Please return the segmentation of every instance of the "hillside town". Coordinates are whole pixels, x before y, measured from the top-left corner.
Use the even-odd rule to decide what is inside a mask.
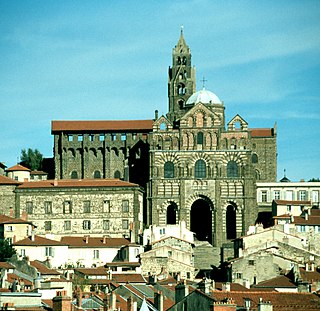
[[[196,90],[196,72],[191,60],[191,52],[181,28],[180,37],[172,52],[172,63],[168,71],[168,112],[161,116],[156,109],[149,120],[81,120],[52,120],[53,158],[43,159],[42,167],[34,171],[21,161],[10,168],[0,161],[0,236],[2,251],[13,251],[0,264],[0,310],[53,311],[98,310],[105,311],[180,311],[205,310],[216,311],[257,310],[261,311],[292,310],[320,310],[320,214],[319,201],[320,183],[319,179],[292,181],[285,174],[277,181],[277,123],[272,124],[269,128],[252,128],[238,112],[230,121],[225,118],[226,105],[216,94],[206,89],[204,81],[201,90]]]

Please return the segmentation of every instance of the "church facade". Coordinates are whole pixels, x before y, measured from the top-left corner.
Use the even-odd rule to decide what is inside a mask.
[[[182,33],[173,51],[172,65],[169,69],[168,91],[169,109],[166,115],[159,116],[157,111],[153,120],[120,121],[52,121],[52,132],[54,139],[54,154],[56,179],[73,178],[118,178],[139,184],[146,189],[144,215],[144,222],[148,225],[153,224],[157,225],[174,224],[184,220],[188,228],[194,232],[197,239],[209,241],[213,246],[220,246],[245,233],[249,225],[254,224],[258,214],[256,195],[256,181],[271,182],[276,180],[277,158],[276,127],[254,129],[238,114],[226,124],[224,103],[213,93],[204,89],[196,92],[196,81],[195,70],[191,62],[191,53]]]

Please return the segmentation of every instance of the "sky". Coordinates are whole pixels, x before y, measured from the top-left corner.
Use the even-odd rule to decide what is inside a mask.
[[[197,78],[197,90],[201,89],[203,76],[207,80],[205,87],[224,101],[227,123],[237,114],[247,121],[251,128],[270,128],[277,124],[278,161],[278,180],[282,178],[286,169],[286,176],[292,181],[307,180],[320,177],[320,1],[298,0],[278,1],[233,1],[195,0],[130,1],[118,0],[58,1],[0,0],[0,160],[8,167],[16,165],[23,148],[37,149],[46,157],[53,157],[53,138],[51,131],[51,120],[102,120],[153,119],[156,108],[162,114],[166,114],[168,107],[167,89],[168,68],[172,63],[172,50],[178,41],[182,24],[185,39],[191,50],[193,64],[196,68]]]

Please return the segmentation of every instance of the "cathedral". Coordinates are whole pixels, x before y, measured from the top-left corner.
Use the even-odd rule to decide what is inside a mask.
[[[172,64],[168,72],[168,114],[159,116],[155,111],[154,119],[146,120],[100,121],[52,121],[52,133],[54,137],[55,178],[60,179],[68,179],[117,178],[140,185],[145,190],[144,199],[143,220],[146,225],[154,224],[159,225],[176,224],[180,221],[185,221],[189,229],[195,233],[195,237],[201,241],[206,241],[219,248],[245,233],[250,225],[254,224],[258,216],[256,193],[256,182],[276,182],[277,160],[276,128],[250,128],[248,123],[238,114],[226,123],[224,104],[216,94],[204,88],[196,92],[196,73],[191,61],[191,52],[181,31],[180,37],[172,53]]]

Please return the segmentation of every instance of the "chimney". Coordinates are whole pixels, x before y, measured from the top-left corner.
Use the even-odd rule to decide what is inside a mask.
[[[106,244],[107,240],[107,236],[105,234],[103,237],[103,244]]]
[[[250,283],[248,279],[243,279],[243,286],[249,289],[250,289]]]
[[[72,311],[71,297],[67,296],[66,291],[57,291],[56,293],[56,297],[53,298],[53,311]]]
[[[35,239],[35,234],[33,232],[30,237],[31,241],[33,241],[34,243]]]
[[[110,304],[111,310],[116,310],[116,293],[113,291],[110,296]]]
[[[10,207],[9,214],[10,217],[14,218],[14,212],[13,208]]]
[[[127,311],[137,311],[137,302],[133,300],[133,299],[130,295],[127,300]]]
[[[309,218],[309,214],[308,211],[305,211],[304,214],[306,222]]]
[[[273,311],[273,306],[270,301],[266,301],[264,302],[262,298],[259,298],[258,307],[258,311]]]
[[[204,277],[202,281],[199,284],[199,289],[206,294],[209,294],[211,290],[211,280],[205,277]]]
[[[54,180],[53,186],[55,187],[58,186],[58,181],[56,177]]]
[[[89,235],[85,235],[84,238],[85,243],[88,244],[89,242],[89,238],[90,236]]]
[[[82,291],[80,287],[81,286],[77,286],[76,293],[76,297],[77,305],[79,309],[82,308]]]
[[[185,297],[189,294],[189,290],[187,285],[185,279],[184,281],[176,285],[175,290],[175,303],[177,303],[179,302]]]
[[[222,291],[230,292],[230,287],[231,289],[230,282],[225,282],[227,283],[223,283],[222,286]]]
[[[158,110],[155,110],[155,120],[159,119],[158,118]]]
[[[163,311],[164,307],[164,298],[162,292],[155,292],[154,295],[154,300],[155,308],[159,311]]]

